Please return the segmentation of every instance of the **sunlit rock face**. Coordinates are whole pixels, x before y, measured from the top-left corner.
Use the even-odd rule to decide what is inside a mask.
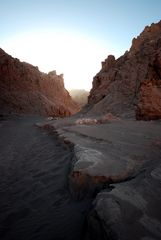
[[[25,62],[21,62],[17,59],[12,57],[0,49],[0,112],[10,113],[14,112],[19,113],[24,113],[37,114],[51,116],[60,116],[58,117],[68,116],[78,111],[78,107],[72,100],[68,92],[64,87],[63,75],[57,75],[55,70],[47,74],[40,72],[37,67],[35,67]]]
[[[93,86],[88,99],[90,113],[98,114],[110,112],[121,116],[134,116],[138,119],[143,119],[147,120],[154,119],[161,119],[161,20],[158,24],[153,24],[149,27],[145,27],[144,31],[138,37],[133,39],[131,49],[118,59],[116,60],[111,54],[102,64],[102,70],[94,77]]]

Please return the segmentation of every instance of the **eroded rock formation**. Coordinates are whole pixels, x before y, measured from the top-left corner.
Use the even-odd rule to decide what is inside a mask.
[[[25,62],[21,62],[17,59],[12,57],[0,49],[0,112],[10,113],[14,112],[19,113],[28,113],[44,115],[51,116],[58,116],[62,117],[71,115],[78,111],[78,107],[72,100],[68,92],[64,87],[63,75],[57,75],[55,70],[47,74],[40,72],[37,67],[35,67]]]
[[[125,54],[116,60],[111,54],[102,64],[102,70],[94,77],[92,90],[91,90],[88,101],[90,106],[88,110],[90,114],[99,114],[111,112],[111,113],[123,116],[134,116],[138,119],[150,120],[151,119],[161,119],[161,20],[158,24],[153,24],[149,27],[145,27],[144,31],[138,37],[133,39],[131,49],[125,52]]]

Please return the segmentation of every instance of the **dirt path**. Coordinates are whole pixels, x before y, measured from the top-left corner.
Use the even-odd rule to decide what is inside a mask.
[[[0,239],[3,240],[52,240],[79,240],[83,231],[83,225],[86,213],[90,205],[90,200],[86,200],[77,202],[72,199],[68,191],[68,176],[72,155],[71,151],[58,143],[57,137],[37,128],[33,124],[41,119],[37,117],[15,117],[11,119],[1,119],[0,124]]]

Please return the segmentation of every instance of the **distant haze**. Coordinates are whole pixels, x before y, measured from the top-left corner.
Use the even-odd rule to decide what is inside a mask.
[[[82,34],[76,34],[68,32],[54,31],[56,32],[45,31],[39,32],[30,32],[22,34],[17,35],[3,44],[3,49],[14,57],[18,58],[22,61],[28,62],[36,66],[38,66],[40,71],[47,72],[54,70],[59,74],[64,74],[65,86],[67,89],[71,89],[76,88],[76,89],[83,88],[89,90],[91,87],[92,80],[94,75],[100,70],[101,66],[101,62],[106,56],[106,48],[99,43],[95,40],[91,39],[87,36]]]
[[[80,107],[82,107],[87,104],[88,100],[88,98],[89,92],[83,89],[72,89],[70,90],[69,91],[70,95],[76,104]]]

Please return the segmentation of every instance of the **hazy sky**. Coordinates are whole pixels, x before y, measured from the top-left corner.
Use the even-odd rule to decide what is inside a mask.
[[[65,84],[67,88],[81,88],[90,89],[93,77],[101,69],[101,62],[106,58],[108,54],[112,54],[118,57],[130,48],[132,38],[137,36],[143,30],[146,25],[150,25],[153,22],[158,22],[161,18],[161,0],[71,0],[0,0],[0,47],[13,56],[37,66],[41,70],[45,72],[57,70],[57,74],[64,73]]]

